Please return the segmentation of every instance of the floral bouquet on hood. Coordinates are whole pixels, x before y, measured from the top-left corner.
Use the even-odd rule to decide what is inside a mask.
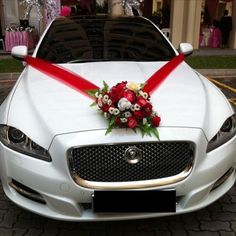
[[[161,119],[155,111],[153,111],[153,107],[150,101],[150,96],[147,92],[143,91],[144,84],[138,84],[136,83],[123,81],[123,82],[117,84],[110,89],[108,85],[103,81],[104,87],[98,90],[89,91],[89,94],[95,98],[95,102],[91,105],[96,105],[103,114],[105,118],[109,121],[108,128],[106,134],[110,133],[114,127],[128,128],[133,129],[136,133],[136,130],[140,130],[143,137],[146,134],[151,136],[153,134],[159,141],[159,135],[157,129],[160,123]]]

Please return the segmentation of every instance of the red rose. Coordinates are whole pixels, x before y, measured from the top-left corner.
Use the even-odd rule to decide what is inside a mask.
[[[110,106],[105,104],[105,105],[102,106],[101,109],[103,112],[108,112],[108,111],[110,107]]]
[[[147,117],[151,115],[152,113],[152,105],[151,104],[147,102],[142,108],[143,113],[145,117]]]
[[[117,83],[114,87],[118,87],[116,88],[120,89],[124,90],[126,86],[127,82],[128,81],[122,81],[121,83]]]
[[[126,86],[127,82],[121,82],[123,83],[118,83],[117,85],[112,87],[110,91],[109,96],[111,99],[113,103],[115,103],[119,101],[123,96],[124,90]]]
[[[146,105],[147,104],[147,100],[140,96],[138,97],[137,98],[137,104],[142,107]]]
[[[161,119],[159,116],[154,116],[152,119],[152,126],[157,127],[159,126]]]
[[[135,118],[131,116],[131,117],[128,118],[128,122],[127,123],[128,127],[133,129],[134,128],[138,125],[138,123],[136,119]]]
[[[119,117],[116,117],[115,123],[117,126],[121,126],[122,124],[122,123]]]
[[[133,91],[129,90],[128,90],[124,92],[123,97],[125,98],[132,103],[135,99],[136,97],[135,93]]]
[[[142,120],[144,117],[144,115],[142,111],[140,110],[136,111],[133,112],[133,116],[138,120]]]

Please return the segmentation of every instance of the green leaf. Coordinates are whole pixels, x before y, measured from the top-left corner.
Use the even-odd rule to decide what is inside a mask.
[[[98,103],[94,102],[89,106],[92,107],[93,107],[97,105],[97,104]]]
[[[106,135],[110,133],[114,127],[115,125],[115,121],[116,117],[114,116],[113,115],[109,121],[108,129],[107,130],[105,134]]]
[[[137,133],[137,132],[136,128],[131,129],[135,132],[133,133]]]
[[[146,81],[145,83],[141,83],[140,85],[141,89],[142,90],[146,84]]]
[[[110,91],[109,90],[109,87],[107,83],[104,81],[103,82],[104,88],[102,89],[106,92]]]
[[[159,142],[160,140],[159,133],[157,129],[154,127],[150,127],[150,131],[151,131],[153,135],[154,133],[155,138],[156,136]]]
[[[98,90],[90,90],[86,91],[90,96],[95,97],[95,95]]]
[[[143,128],[145,132],[145,134],[146,134],[150,136],[151,136],[150,127],[148,123],[147,122],[144,126],[143,124]]]
[[[143,130],[143,125],[141,124],[139,124],[138,127],[142,135],[142,139],[144,137],[145,133],[144,128]]]
[[[109,134],[112,130],[114,128],[112,127],[108,127],[108,129],[106,131],[105,135]]]

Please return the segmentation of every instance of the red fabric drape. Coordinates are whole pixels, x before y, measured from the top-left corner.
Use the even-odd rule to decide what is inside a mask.
[[[26,60],[27,64],[33,67],[42,72],[50,77],[59,81],[76,90],[80,92],[85,95],[90,97],[86,91],[99,89],[98,87],[81,76],[74,73],[56,65],[54,65],[48,62],[38,58],[34,58],[30,56],[26,56],[28,57],[25,57],[25,62]]]
[[[184,60],[184,56],[183,54],[179,54],[179,55],[173,58],[172,60],[167,63],[151,76],[147,81],[145,86],[144,87],[144,91],[151,93],[157,89],[164,81],[171,72]]]
[[[93,98],[86,93],[90,90],[96,90],[100,88],[92,83],[81,76],[76,74],[61,67],[48,62],[38,58],[34,58],[30,56],[26,56],[25,59],[26,63],[47,75],[53,79],[55,79],[61,82],[87,96]],[[147,80],[143,90],[149,93],[154,92],[164,81],[171,72],[184,60],[184,54],[180,54],[175,57],[167,63],[157,71]]]

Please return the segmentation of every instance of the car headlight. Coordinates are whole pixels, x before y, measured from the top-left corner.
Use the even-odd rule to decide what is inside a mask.
[[[234,114],[226,120],[217,134],[209,141],[207,149],[207,152],[209,152],[215,149],[228,141],[235,135],[236,135],[236,114]]]
[[[16,151],[35,158],[47,161],[51,161],[51,158],[49,152],[45,149],[36,143],[34,142],[22,132],[20,130],[13,127],[8,126],[4,125],[0,125],[0,142],[1,142],[9,148]]]

